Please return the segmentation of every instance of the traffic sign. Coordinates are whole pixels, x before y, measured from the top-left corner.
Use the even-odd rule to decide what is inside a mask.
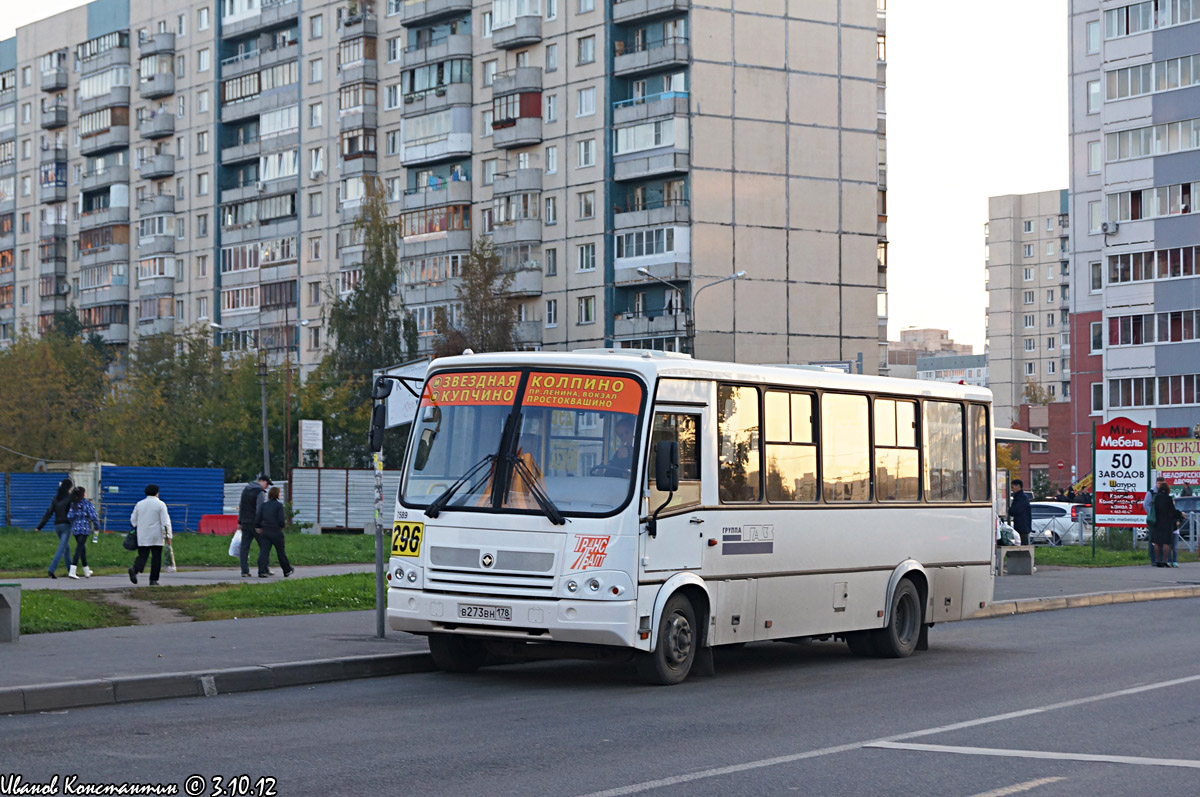
[[[1149,427],[1120,416],[1096,428],[1094,454],[1095,494],[1095,525],[1128,527],[1147,525],[1143,503],[1148,486],[1149,466]]]
[[[1065,467],[1065,462],[1061,459],[1057,461],[1057,469],[1062,471]]]

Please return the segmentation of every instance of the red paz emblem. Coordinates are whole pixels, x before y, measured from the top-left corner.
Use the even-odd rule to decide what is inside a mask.
[[[597,568],[602,567],[606,556],[606,550],[611,536],[594,536],[576,535],[576,543],[574,551],[578,555],[570,569],[575,570],[585,570],[593,567]]]

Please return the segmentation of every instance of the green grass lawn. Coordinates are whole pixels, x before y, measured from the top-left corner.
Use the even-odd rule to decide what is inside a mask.
[[[1110,550],[1097,546],[1094,559],[1091,545],[1073,545],[1057,547],[1038,546],[1035,555],[1035,560],[1038,565],[1055,566],[1098,567],[1108,567],[1149,564],[1149,556],[1146,550]],[[1180,548],[1177,553],[1179,563],[1197,562],[1197,555]]]
[[[374,537],[364,534],[342,535],[316,535],[289,533],[287,537],[287,552],[298,564],[307,565],[365,563],[374,562]],[[0,531],[0,577],[33,577],[44,576],[57,548],[58,538],[52,530],[40,532],[4,527]],[[177,567],[229,567],[235,560],[228,556],[229,537],[188,533],[175,535],[173,542]],[[133,554],[122,548],[123,534],[102,532],[98,543],[87,542],[88,563],[96,574],[104,575],[124,572],[132,562]],[[65,576],[68,563],[59,565],[58,576]],[[257,556],[257,548],[253,548],[252,556]],[[72,540],[71,551],[73,556],[75,544]]]
[[[136,624],[129,608],[111,605],[95,599],[90,599],[85,593],[54,590],[22,590],[21,597],[20,634],[29,634],[78,630],[94,628],[132,625]]]
[[[235,618],[324,613],[373,609],[375,605],[375,577],[373,573],[363,573],[288,580],[279,580],[267,583],[141,588],[132,590],[133,597],[177,609],[197,620],[218,620]]]

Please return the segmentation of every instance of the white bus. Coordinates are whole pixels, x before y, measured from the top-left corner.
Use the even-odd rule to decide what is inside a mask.
[[[633,654],[642,677],[652,683],[677,684],[695,667],[711,672],[713,647],[764,640],[844,638],[853,654],[898,657],[926,647],[929,625],[965,618],[991,601],[995,529],[990,391],[977,387],[843,374],[807,367],[738,365],[658,352],[594,350],[565,353],[497,353],[437,359],[428,370],[405,459],[395,510],[388,573],[388,618],[391,629],[427,635],[435,663],[443,670],[465,672],[481,666],[490,651],[511,656]]]

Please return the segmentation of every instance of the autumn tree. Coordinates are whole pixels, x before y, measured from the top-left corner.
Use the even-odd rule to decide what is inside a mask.
[[[1049,393],[1048,389],[1039,385],[1031,379],[1026,381],[1023,393],[1023,402],[1028,404],[1039,405],[1045,405],[1050,403],[1054,400],[1053,396]]]
[[[462,307],[458,325],[452,324],[445,311],[440,308],[435,312],[435,324],[440,333],[434,352],[439,356],[459,354],[465,347],[477,352],[510,351],[516,347],[517,308],[509,293],[514,277],[512,272],[505,269],[501,258],[491,240],[482,237],[475,240],[468,256],[462,266],[460,279],[456,287],[457,298]]]

